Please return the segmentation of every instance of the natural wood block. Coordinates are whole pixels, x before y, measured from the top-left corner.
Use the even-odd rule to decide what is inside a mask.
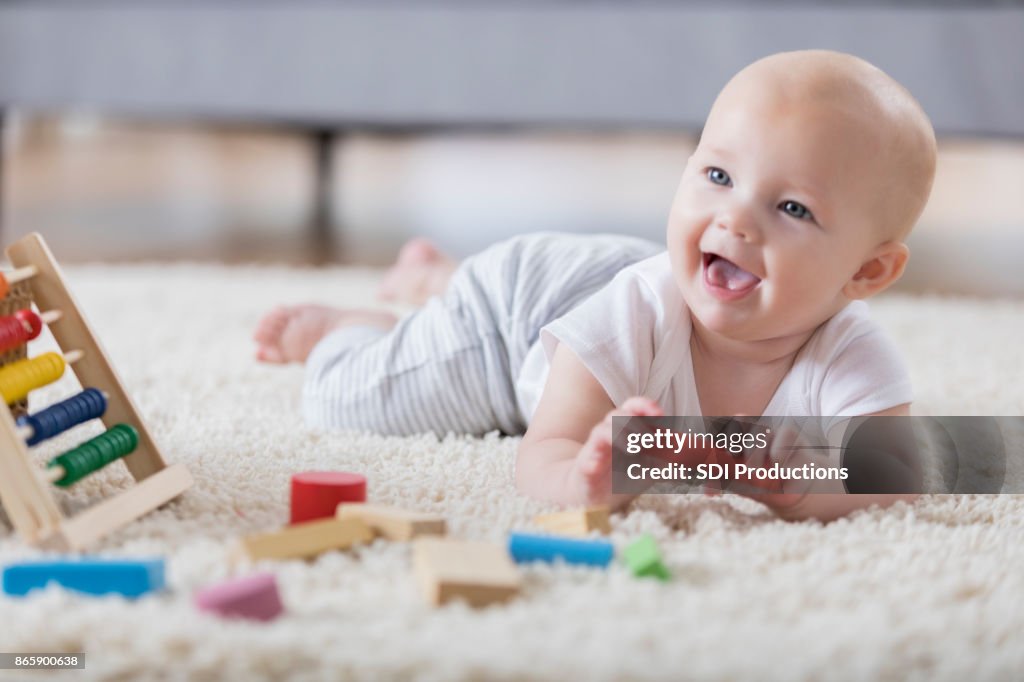
[[[588,536],[593,530],[605,535],[610,533],[609,512],[608,507],[595,507],[591,508],[540,515],[534,519],[534,524],[555,534],[579,536]]]
[[[253,560],[266,559],[279,559],[310,558],[327,551],[345,549],[355,545],[370,542],[373,537],[372,531],[362,520],[355,518],[330,519],[291,525],[279,531],[248,536],[240,541],[239,548],[244,555]]]
[[[422,538],[415,541],[413,553],[414,570],[426,597],[431,604],[439,605],[460,598],[477,607],[508,600],[518,593],[521,582],[519,571],[507,554],[504,547],[495,544],[457,541],[438,538]]]
[[[444,536],[446,532],[446,522],[444,518],[432,514],[410,511],[389,506],[354,503],[345,503],[338,506],[336,514],[338,519],[351,518],[358,518],[365,522],[374,532],[388,539],[398,541],[407,541],[420,536]]]

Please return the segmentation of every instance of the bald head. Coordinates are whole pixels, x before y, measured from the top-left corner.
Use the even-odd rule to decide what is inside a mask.
[[[870,160],[870,167],[858,167],[858,173],[866,172],[875,177],[861,179],[875,184],[870,193],[871,209],[882,239],[902,239],[908,234],[920,216],[931,190],[936,164],[936,141],[930,121],[920,105],[904,87],[878,68],[855,56],[824,50],[808,50],[776,54],[762,59],[745,68],[732,78],[717,98],[707,122],[710,126],[721,111],[755,98],[794,114],[811,110],[834,120],[835,134],[862,141],[859,146]]]

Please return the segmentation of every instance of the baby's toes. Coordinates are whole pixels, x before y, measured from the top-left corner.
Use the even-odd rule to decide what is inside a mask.
[[[378,285],[376,295],[377,299],[383,301],[395,301],[398,297],[399,275],[396,273],[394,267],[385,274],[385,275]]]
[[[258,343],[265,346],[278,344],[291,316],[291,308],[283,306],[274,309],[263,317],[258,324],[254,332],[253,338]]]
[[[256,355],[257,360],[268,363],[277,364],[283,364],[288,361],[281,350],[278,346],[264,345],[258,347]]]
[[[314,347],[328,332],[338,317],[338,313],[327,308],[319,307],[310,307],[300,311],[290,319],[282,333],[278,347],[285,362],[304,362]]]
[[[435,245],[428,239],[421,237],[417,237],[406,242],[400,250],[397,260],[397,265],[405,265],[431,263],[436,262],[443,257]]]

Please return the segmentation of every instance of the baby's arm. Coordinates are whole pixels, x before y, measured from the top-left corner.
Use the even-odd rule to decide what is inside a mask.
[[[570,504],[606,504],[617,506],[625,503],[631,496],[611,494],[612,416],[661,416],[662,412],[655,402],[641,397],[630,398],[618,410],[603,388],[572,350],[563,344],[559,344],[552,359],[549,374],[540,400],[530,425],[519,447],[516,465],[516,484],[519,491],[530,496]]]
[[[894,494],[815,494],[793,495],[782,493],[768,493],[761,495],[754,494],[748,495],[764,503],[783,519],[796,521],[810,519],[816,519],[826,522],[834,520],[857,510],[876,505],[887,507],[899,501],[912,502],[920,495],[916,493]],[[863,416],[869,417],[878,416],[910,416],[910,403]]]

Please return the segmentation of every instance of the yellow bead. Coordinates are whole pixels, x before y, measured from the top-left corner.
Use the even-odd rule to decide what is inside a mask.
[[[65,367],[65,360],[60,354],[53,352],[48,352],[34,358],[22,360],[0,368],[0,395],[7,404],[12,404],[26,398],[31,390],[53,383],[63,375]]]

